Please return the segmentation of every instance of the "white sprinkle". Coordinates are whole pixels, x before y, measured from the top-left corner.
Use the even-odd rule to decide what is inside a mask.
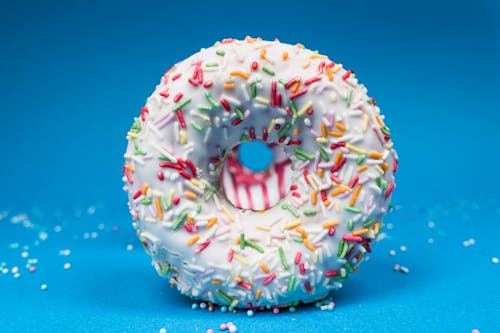
[[[434,244],[434,239],[432,238],[428,238],[427,242],[430,244]]]
[[[48,288],[47,283],[46,285],[45,283],[41,285],[40,288],[42,291],[46,291]]]
[[[403,246],[400,246],[400,251],[402,252],[406,252],[407,248],[405,245],[401,245]]]
[[[62,231],[62,227],[59,225],[58,225],[54,227],[54,232],[58,233]]]
[[[492,263],[497,264],[499,263],[499,258],[497,257],[493,257],[491,260]]]
[[[159,331],[159,333],[167,333],[167,330],[165,328],[161,328]]]
[[[63,267],[64,267],[65,270],[67,270],[71,268],[71,264],[69,263],[65,263]]]
[[[30,254],[26,251],[24,251],[21,253],[21,257],[23,258],[27,258],[29,255]]]
[[[395,256],[396,255],[396,251],[394,250],[390,250],[389,253],[391,256]]]
[[[429,221],[427,225],[428,225],[428,228],[433,229],[435,226],[435,222],[433,221]]]
[[[132,251],[133,249],[133,245],[132,244],[128,244],[126,247],[127,251]]]

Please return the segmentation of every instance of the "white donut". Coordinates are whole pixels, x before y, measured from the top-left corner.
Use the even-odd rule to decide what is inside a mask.
[[[379,109],[352,71],[332,62],[325,56],[299,46],[247,37],[244,41],[229,39],[202,50],[168,70],[127,133],[128,144],[123,171],[130,209],[138,235],[152,259],[154,267],[184,294],[192,298],[235,307],[281,306],[322,299],[337,288],[355,271],[380,229],[395,185],[393,174],[397,168],[397,156]],[[238,155],[239,143],[258,139],[274,151],[273,163],[265,171],[254,172],[243,166]]]

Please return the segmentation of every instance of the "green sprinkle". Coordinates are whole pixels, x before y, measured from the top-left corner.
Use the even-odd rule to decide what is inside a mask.
[[[195,121],[193,120],[191,120],[191,126],[196,130],[199,132],[201,132],[203,129],[203,127]]]
[[[383,133],[387,135],[390,135],[390,131],[388,127],[385,126],[381,129],[382,133]]]
[[[352,213],[357,214],[361,213],[361,210],[360,209],[356,207],[344,206],[344,209],[349,212]]]
[[[289,100],[289,105],[290,109],[292,112],[292,124],[296,124],[295,123],[298,118],[297,107],[296,109],[295,103],[291,100]]]
[[[217,50],[216,53],[218,56],[224,56],[225,55],[225,51],[221,50]]]
[[[197,214],[201,213],[202,209],[202,208],[201,204],[198,204],[196,208],[196,210]]]
[[[233,300],[221,290],[219,289],[217,289],[216,292],[220,298],[224,300],[226,302],[230,304],[231,304]]]
[[[212,186],[208,191],[204,198],[205,202],[206,201],[210,200],[213,195],[214,194],[216,190],[214,186]]]
[[[346,269],[343,267],[340,268],[340,272],[339,276],[343,278],[345,278],[347,275]]]
[[[242,133],[239,140],[241,141],[239,142],[247,141],[248,135],[246,133]]]
[[[158,157],[158,160],[162,161],[173,162],[175,162],[171,160],[171,159],[162,154],[161,153]]]
[[[244,233],[241,233],[240,236],[240,249],[244,249],[245,247],[245,238]]]
[[[346,247],[346,245],[345,241],[341,239],[339,243],[338,251],[337,256],[340,258],[344,258],[342,257],[341,256],[344,251],[344,247]]]
[[[312,209],[307,209],[303,211],[303,214],[307,216],[315,216],[317,214],[316,210]]]
[[[287,270],[289,269],[289,266],[286,260],[286,257],[283,248],[280,246],[278,249],[281,262],[284,269]]]
[[[373,105],[372,99],[368,99],[367,102],[368,104]]]
[[[266,252],[265,251],[260,245],[253,241],[249,240],[245,240],[246,245],[247,245],[253,248],[259,252],[262,253]]]
[[[207,63],[206,62],[205,67],[217,67],[220,65],[217,63],[211,62],[213,63]]]
[[[279,79],[278,82],[279,83],[284,86],[285,86],[287,82],[283,79]]]
[[[296,280],[296,279],[295,275],[292,275],[289,280],[288,287],[288,289],[287,289],[289,292],[293,290],[295,286]]]
[[[197,108],[199,111],[207,113],[211,111],[212,111],[212,107],[204,105],[198,105]]]
[[[381,187],[384,192],[387,188],[387,181],[383,179],[382,182],[382,187]]]
[[[379,176],[377,176],[375,180],[378,187],[381,188],[382,186],[382,178]]]
[[[250,87],[250,89],[251,97],[255,98],[257,94],[257,86],[255,82],[253,82]]]
[[[366,155],[364,154],[362,155],[361,155],[357,158],[356,162],[358,166],[359,165],[366,159]]]
[[[281,127],[279,131],[278,132],[278,137],[280,138],[284,136],[292,126],[292,124],[291,123],[287,123],[285,126]]]
[[[321,158],[326,162],[329,162],[330,160],[330,159],[328,155],[325,150],[321,147],[320,148],[320,152],[319,150]]]
[[[365,228],[369,227],[377,221],[375,219],[371,219],[363,223],[363,227]]]
[[[346,243],[345,243],[343,247],[342,251],[339,258],[342,259],[344,259],[350,249],[350,245]]]
[[[152,203],[152,199],[150,198],[144,198],[141,202],[141,204],[146,205],[150,205]]]
[[[160,203],[161,207],[163,210],[167,210],[169,208],[165,197],[166,196],[162,195],[160,197]]]
[[[146,152],[140,149],[138,149],[134,151],[134,155],[138,155],[142,156],[146,155]]]
[[[237,106],[234,111],[241,120],[244,120],[245,118],[244,114],[241,109],[240,110]]]
[[[348,262],[347,262],[343,265],[348,269],[346,270],[350,273],[352,273],[354,269],[350,263]]]
[[[159,264],[158,263],[156,267],[158,272],[161,276],[167,275],[170,272],[171,268],[172,267],[168,264],[167,264],[164,266]]]
[[[348,230],[351,231],[352,231],[354,227],[354,223],[355,223],[353,219],[349,219],[348,222]]]
[[[179,229],[179,228],[181,225],[185,220],[187,218],[188,212],[184,211],[177,219],[176,222],[172,225],[172,229],[175,230]]]
[[[175,112],[181,109],[186,105],[191,102],[191,98],[187,98],[187,99],[181,102],[174,107],[173,110]]]
[[[306,159],[309,160],[313,161],[315,158],[315,156],[314,155],[303,150],[299,148],[294,148],[294,152],[296,157],[302,160]],[[300,158],[301,157],[303,158]]]
[[[205,94],[205,96],[207,100],[212,106],[213,108],[217,108],[220,107],[220,104],[218,104],[211,94],[209,93],[211,92],[206,91]]]
[[[300,216],[298,212],[291,206],[287,204],[283,204],[281,207],[282,209],[287,210],[293,215],[294,215],[294,217],[298,218]]]
[[[164,74],[168,74],[166,75],[173,73],[177,68],[177,66],[173,66]]]
[[[262,67],[263,71],[272,76],[276,75],[275,74],[275,72],[271,69],[265,66]]]
[[[141,128],[142,128],[140,124],[139,118],[135,117],[134,120],[134,124],[132,126],[130,131],[134,133],[136,133],[140,132]]]
[[[303,241],[304,241],[302,237],[301,237],[296,236],[292,238],[293,240],[294,241],[298,243],[303,243]]]
[[[353,91],[353,89],[349,90],[349,91],[346,97],[347,108],[348,107],[350,107],[351,103],[351,99]]]

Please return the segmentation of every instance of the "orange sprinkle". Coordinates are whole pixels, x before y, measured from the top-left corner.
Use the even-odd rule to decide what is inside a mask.
[[[195,223],[194,219],[188,214],[186,217],[187,220],[189,224],[194,225]]]
[[[331,194],[332,197],[336,196],[345,192],[347,190],[343,187],[338,187],[332,191]]]
[[[384,171],[388,170],[389,166],[390,165],[386,162],[384,162],[381,167]]]
[[[242,277],[241,276],[237,276],[233,279],[236,281],[240,283],[244,281]]]
[[[163,218],[163,211],[161,205],[161,203],[159,197],[156,197],[155,202],[156,209],[157,211],[158,217],[161,221]]]
[[[266,212],[264,211],[266,210],[262,209],[258,211],[260,214],[264,214]]]
[[[268,267],[264,261],[260,261],[260,263],[259,264],[264,273],[268,274],[270,271]]]
[[[295,46],[302,49],[304,48],[304,45],[300,43],[297,43]]]
[[[313,191],[312,193],[311,191],[311,201],[312,205],[316,205],[317,201],[317,191]]]
[[[266,48],[262,48],[260,51],[260,57],[261,59],[265,59],[266,53],[267,53],[267,49]]]
[[[340,163],[338,162],[342,159],[343,155],[343,154],[340,150],[338,153],[337,151],[336,157],[335,155],[334,162],[335,164]]]
[[[295,230],[296,232],[300,234],[303,239],[307,239],[308,237],[308,236],[307,232],[303,229],[299,227],[298,226]]]
[[[309,250],[314,251],[317,249],[315,245],[311,243],[306,239],[304,239],[304,246],[309,249]]]
[[[255,294],[256,299],[259,299],[260,298],[262,294],[262,290],[261,289],[257,289],[256,293]]]
[[[145,197],[149,188],[149,185],[148,184],[144,184],[142,189],[142,193]]]
[[[330,67],[326,67],[326,73],[329,80],[330,81],[334,80],[333,79],[333,75],[332,71]]]
[[[381,159],[383,156],[383,154],[379,152],[373,151],[369,153],[369,157],[375,159]]]
[[[326,59],[329,58],[325,55],[320,54],[316,53],[313,54],[309,57],[312,59]]]
[[[292,93],[296,93],[298,90],[300,86],[300,81],[298,81],[294,83],[291,87],[291,91]]]
[[[349,204],[352,208],[354,206],[358,197],[362,187],[362,185],[357,185],[356,189],[354,191],[350,201]]]
[[[357,168],[357,173],[360,173],[364,171],[368,168],[368,165],[363,165]]]
[[[288,52],[286,51],[284,51],[282,55],[282,58],[285,62],[288,58]]]
[[[343,133],[338,131],[328,131],[328,133],[330,136],[337,137],[342,137],[343,135]]]
[[[318,168],[317,171],[317,175],[321,177],[322,177],[324,173],[324,169],[322,168]]]
[[[300,135],[300,131],[297,127],[295,130],[294,128],[293,134],[295,137],[299,135]]]
[[[214,279],[210,282],[213,284],[221,284],[222,282],[222,281],[218,279]]]
[[[231,71],[230,74],[232,76],[238,76],[246,80],[250,79],[249,78],[249,74],[243,71],[237,70],[233,71]]]
[[[335,125],[339,130],[344,131],[346,130],[346,128],[344,124],[340,122],[336,122]]]
[[[320,125],[321,127],[321,133],[323,137],[327,137],[328,132],[325,123],[322,122]]]
[[[187,240],[187,245],[191,246],[192,245],[196,243],[200,238],[200,236],[198,235],[196,235],[191,238]]]
[[[358,263],[361,259],[363,255],[363,252],[360,251],[356,256],[357,261]]]
[[[217,217],[212,217],[214,218],[209,219],[207,224],[207,228],[210,228],[217,223],[217,219],[218,221]]]
[[[126,163],[125,167],[127,170],[131,172],[135,172],[135,170],[134,166],[127,164]]]
[[[224,89],[229,90],[234,89],[234,83],[230,82],[226,83],[224,83],[223,86]]]
[[[236,240],[236,244],[239,245],[241,241],[240,236],[237,236]]]
[[[364,228],[362,229],[356,230],[352,232],[352,235],[355,236],[359,236],[364,234],[368,232],[369,230],[368,228]]]
[[[322,226],[322,228],[327,229],[329,229],[337,226],[341,223],[338,221],[331,221],[329,222],[325,222]]]
[[[383,128],[384,126],[384,125],[382,121],[378,115],[375,116],[375,117],[378,124],[379,124],[380,128]]]
[[[197,196],[196,193],[195,193],[191,191],[186,191],[185,190],[184,195],[187,199],[194,200],[198,197]]]
[[[374,224],[374,230],[373,228],[375,235],[379,233],[381,227],[381,223],[379,222],[378,222]]]
[[[325,206],[326,207],[327,207],[331,204],[331,200],[329,199],[328,199],[323,202]]]

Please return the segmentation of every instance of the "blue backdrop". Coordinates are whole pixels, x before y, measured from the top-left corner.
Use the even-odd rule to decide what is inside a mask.
[[[370,2],[226,1],[53,1],[0,2],[0,185],[0,285],[0,331],[65,331],[156,332],[163,326],[170,332],[203,332],[231,319],[241,332],[270,331],[279,332],[320,330],[381,332],[428,331],[470,332],[476,327],[482,332],[500,332],[500,265],[493,262],[500,254],[497,245],[500,215],[498,164],[500,160],[499,108],[500,8],[493,0],[462,1],[440,0]],[[248,35],[306,45],[355,70],[386,116],[401,161],[393,200],[399,209],[386,220],[394,226],[361,271],[337,296],[337,310],[328,313],[309,307],[277,316],[265,313],[249,319],[243,312],[233,315],[203,310],[192,312],[189,301],[180,296],[155,275],[130,226],[121,177],[127,130],[166,69],[200,49],[229,36],[241,39]],[[394,273],[391,268],[398,263],[410,269],[409,274]],[[27,259],[38,259],[35,272],[30,274]],[[72,249],[69,256],[58,254],[63,249]],[[19,267],[20,277],[16,278],[12,267]],[[46,282],[48,288],[44,293],[39,287]]]

